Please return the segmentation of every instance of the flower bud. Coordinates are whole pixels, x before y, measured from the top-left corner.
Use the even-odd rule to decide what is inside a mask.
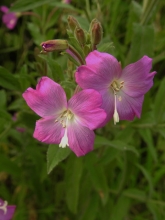
[[[74,31],[76,38],[80,44],[81,45],[85,45],[86,41],[86,37],[83,29],[78,27],[75,28],[75,33]]]
[[[41,45],[43,49],[44,52],[61,51],[68,49],[68,42],[66,40],[62,40],[59,39],[55,40],[49,40],[41,43]]]
[[[69,27],[72,31],[73,33],[76,27],[80,27],[80,26],[77,20],[72,16],[68,16],[68,23]]]
[[[92,44],[95,45],[99,44],[102,38],[102,34],[103,32],[102,27],[100,22],[99,22],[95,19],[91,22],[90,31]]]

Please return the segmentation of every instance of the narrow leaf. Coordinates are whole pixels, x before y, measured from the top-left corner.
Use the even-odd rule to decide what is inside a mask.
[[[6,69],[5,68],[0,66],[0,86],[1,86],[7,89],[14,90],[20,90],[20,86],[19,82],[16,77],[12,74]]]
[[[47,169],[48,175],[53,169],[54,168],[58,165],[59,161],[60,162],[67,158],[71,151],[70,150],[68,147],[64,148],[60,148],[58,145],[52,144],[50,144],[47,153]]]

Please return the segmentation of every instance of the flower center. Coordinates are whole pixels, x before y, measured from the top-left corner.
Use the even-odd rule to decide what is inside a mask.
[[[3,206],[1,202],[0,203],[0,209],[4,211],[4,214],[6,214],[7,210],[7,205],[8,205],[7,201],[4,201]]]
[[[124,81],[119,82],[115,80],[111,83],[110,87],[112,88],[114,95],[114,115],[113,113],[114,122],[115,126],[118,121],[119,123],[119,115],[117,109],[117,97],[119,101],[123,101],[122,100],[121,96],[118,95],[118,93],[122,88],[124,84]]]
[[[64,136],[63,136],[59,145],[59,147],[66,148],[64,147],[69,146],[68,141],[67,131],[67,127],[69,122],[73,117],[73,113],[69,110],[65,110],[59,117],[60,118],[56,119],[56,123],[58,120],[64,129],[65,128]]]

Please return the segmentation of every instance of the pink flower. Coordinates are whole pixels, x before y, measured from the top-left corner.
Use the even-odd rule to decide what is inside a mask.
[[[4,24],[5,24],[8,29],[14,29],[15,25],[16,26],[18,18],[17,14],[13,12],[9,12],[9,8],[8,8],[5,6],[1,6],[0,8],[0,12],[1,11],[5,14],[2,16],[2,20]]]
[[[66,94],[61,86],[49,78],[47,77],[42,77],[36,87],[36,90],[29,88],[23,93],[23,97],[27,103],[30,108],[42,118],[36,122],[35,130],[33,136],[38,140],[45,143],[50,144],[59,144],[59,147],[65,148],[63,147],[69,146],[72,151],[78,156],[84,155],[93,149],[94,139],[95,136],[93,130],[99,127],[99,125],[106,119],[106,114],[104,110],[100,108],[102,101],[101,97],[99,93],[91,89],[82,91],[76,94],[67,102]]]
[[[102,96],[103,100],[102,108],[106,111],[107,117],[102,126],[106,124],[113,116],[114,118],[114,123],[119,122],[119,120],[133,120],[135,116],[140,117],[142,108],[142,104],[144,99],[144,94],[152,87],[153,83],[153,79],[156,72],[149,73],[152,67],[152,59],[146,56],[144,56],[138,61],[127,66],[122,70],[120,65],[116,58],[109,54],[96,51],[93,51],[87,56],[86,61],[86,65],[80,66],[76,73],[76,81],[82,89],[94,89],[97,91],[99,91]]]
[[[0,199],[0,220],[11,220],[14,214],[16,206],[14,205],[8,206],[8,205],[7,201],[2,201],[4,200]]]

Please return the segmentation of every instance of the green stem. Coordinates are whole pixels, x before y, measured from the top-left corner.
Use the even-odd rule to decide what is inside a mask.
[[[75,48],[69,44],[69,48],[68,49],[76,56],[80,63],[80,64],[84,65],[85,63],[81,56],[80,55],[77,51],[76,49],[75,51]]]

